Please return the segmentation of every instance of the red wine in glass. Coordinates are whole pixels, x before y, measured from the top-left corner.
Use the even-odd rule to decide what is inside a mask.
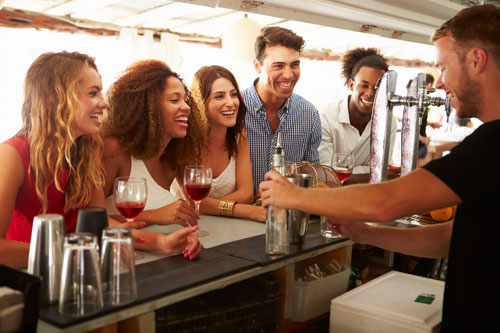
[[[126,219],[128,223],[132,221],[144,210],[147,198],[147,184],[145,178],[131,177],[117,177],[114,182],[114,190],[113,195],[115,206],[120,215]],[[141,259],[143,256],[134,251],[134,256],[136,260]]]
[[[342,183],[351,175],[353,167],[354,167],[354,160],[352,155],[350,154],[338,153],[334,153],[332,157],[332,166],[337,173]]]
[[[346,180],[351,174],[352,173],[348,170],[338,169],[336,170],[337,174],[342,182]]]
[[[131,219],[132,220],[136,218],[143,210],[145,206],[145,204],[141,202],[120,202],[115,205],[120,215],[127,219]]]
[[[184,188],[186,193],[189,197],[195,204],[197,214],[199,215],[199,209],[201,201],[207,197],[211,189],[212,179],[212,173],[211,168],[200,165],[192,165],[190,166],[186,166],[184,172]],[[208,232],[203,230],[198,230],[196,234],[200,237],[208,235]]]
[[[208,195],[211,189],[211,184],[186,184],[185,187],[186,192],[190,198],[194,201],[200,201],[206,198]]]

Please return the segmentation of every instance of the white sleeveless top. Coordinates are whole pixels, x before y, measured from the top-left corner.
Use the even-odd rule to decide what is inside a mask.
[[[236,189],[236,165],[235,158],[236,157],[232,156],[226,168],[217,178],[213,179],[212,183],[212,187],[208,197],[215,198],[220,198],[235,191]]]
[[[212,180],[212,187],[208,197],[213,198],[220,198],[235,191],[236,189],[236,164],[234,156],[232,156],[225,170],[216,178]],[[174,195],[176,199],[186,199],[186,197],[183,190],[175,178],[171,186],[171,191]]]
[[[148,194],[145,209],[143,210],[151,210],[163,207],[176,201],[175,197],[172,193],[161,186],[153,179],[143,161],[131,157],[131,166],[130,177],[138,177],[146,179]],[[106,207],[109,215],[117,215],[119,214],[116,209],[113,200],[113,196],[111,195],[106,198]]]

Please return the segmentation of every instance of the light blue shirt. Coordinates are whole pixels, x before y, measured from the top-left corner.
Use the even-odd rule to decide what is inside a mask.
[[[282,132],[282,143],[285,153],[285,161],[296,162],[307,161],[311,163],[319,163],[318,147],[321,141],[321,123],[318,111],[313,104],[302,97],[294,93],[286,100],[283,106],[278,112],[280,123],[274,134],[271,125],[267,118],[266,111],[255,89],[257,78],[252,86],[242,92],[247,111],[245,118],[246,130],[249,142],[254,191],[258,191],[258,186],[264,179],[265,174],[271,167],[273,149],[275,148],[278,132]]]

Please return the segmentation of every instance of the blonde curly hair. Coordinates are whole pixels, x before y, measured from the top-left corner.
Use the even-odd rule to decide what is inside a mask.
[[[188,121],[188,128],[186,137],[172,139],[162,153],[161,150],[165,143],[165,129],[163,125],[161,103],[162,94],[166,87],[168,77],[174,77],[182,81],[178,74],[173,71],[163,61],[151,59],[136,62],[127,67],[120,77],[113,83],[107,93],[110,111],[106,120],[103,125],[103,135],[117,138],[121,147],[127,151],[135,158],[143,160],[162,154],[170,170],[183,170],[185,165],[200,162],[200,147],[203,141],[203,131],[198,127],[199,122],[195,120],[191,111]],[[189,89],[184,85],[187,94],[189,95]]]
[[[90,200],[92,191],[104,184],[104,170],[100,156],[102,149],[102,139],[97,135],[84,135],[75,139],[73,135],[71,125],[75,117],[75,111],[79,105],[78,90],[84,75],[89,68],[97,69],[93,58],[87,55],[76,52],[61,52],[57,53],[45,53],[38,57],[28,69],[24,84],[24,98],[22,106],[22,117],[23,125],[19,133],[28,137],[30,152],[30,161],[29,172],[33,174],[36,194],[42,205],[42,213],[46,213],[48,206],[47,189],[53,182],[59,191],[63,192],[58,176],[63,169],[70,169],[70,174],[65,193],[65,210],[86,206]]]

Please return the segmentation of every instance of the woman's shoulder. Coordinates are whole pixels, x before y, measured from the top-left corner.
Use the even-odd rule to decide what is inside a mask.
[[[118,138],[110,136],[111,137],[105,137],[103,140],[103,158],[106,159],[128,159],[130,158],[130,154],[124,149],[122,147],[118,139]]]

